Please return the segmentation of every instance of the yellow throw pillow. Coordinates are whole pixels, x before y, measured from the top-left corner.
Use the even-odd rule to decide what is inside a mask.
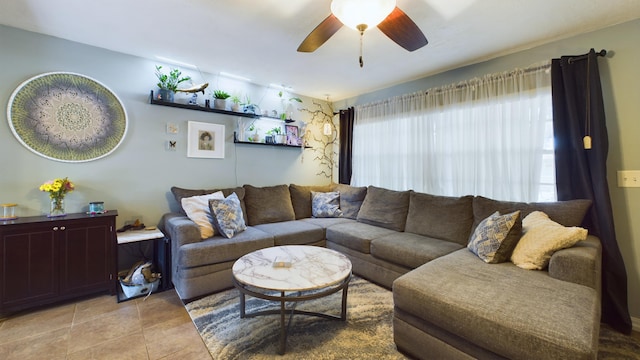
[[[573,246],[579,241],[585,240],[587,236],[587,230],[579,227],[565,227],[551,220],[546,213],[538,211],[534,211],[524,218],[522,222],[523,226],[523,235],[515,248],[511,257],[511,261],[519,267],[526,269],[536,269],[541,270],[547,267],[550,259],[553,253],[559,250]]]

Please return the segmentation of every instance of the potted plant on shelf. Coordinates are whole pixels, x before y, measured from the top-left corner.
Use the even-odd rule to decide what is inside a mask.
[[[260,129],[255,126],[255,121],[251,123],[251,125],[246,129],[250,132],[254,132],[253,135],[249,135],[247,139],[248,141],[253,142],[259,142],[259,138],[260,139],[258,132],[259,130]]]
[[[252,103],[250,97],[247,95],[245,95],[245,102],[241,105],[243,105],[243,112],[246,113],[255,114],[259,114],[259,109],[258,105]]]
[[[230,97],[232,103],[231,108],[231,110],[235,112],[239,112],[240,110],[241,100],[239,95],[234,95]]]
[[[289,122],[290,122],[294,121],[291,119],[290,113],[289,111],[289,115],[287,118],[287,108],[293,100],[294,101],[300,103],[304,102],[298,97],[290,97],[287,102],[285,98],[284,99],[284,95],[283,91],[279,91],[278,95],[280,98],[281,104],[283,109],[281,114],[280,115],[281,120]]]
[[[284,144],[285,140],[284,142],[285,135],[282,131],[281,127],[277,126],[268,131],[268,134],[272,135],[275,143],[278,144]]]
[[[158,100],[173,102],[175,93],[180,83],[191,80],[189,76],[182,77],[182,74],[180,70],[173,68],[170,70],[169,74],[162,73],[162,66],[156,64],[156,69],[155,73],[158,79],[157,85],[160,90],[158,94]]]
[[[226,108],[226,99],[230,97],[230,94],[222,90],[214,90],[213,94],[214,100],[214,108],[217,109],[225,110]]]

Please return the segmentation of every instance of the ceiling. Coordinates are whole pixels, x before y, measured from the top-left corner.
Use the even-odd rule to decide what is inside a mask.
[[[330,0],[120,0],[98,1],[74,0],[2,0],[0,4],[0,24],[28,30],[158,61],[158,56],[196,65],[201,71],[213,74],[224,72],[243,76],[260,85],[283,84],[293,88],[292,92],[322,99],[339,100],[529,48],[545,43],[640,18],[640,0],[398,0],[397,5],[422,29],[429,41],[428,45],[414,52],[408,52],[387,38],[376,27],[366,31],[364,39],[364,68],[358,66],[359,33],[345,26],[314,53],[299,53],[295,50],[310,31],[330,14]]]

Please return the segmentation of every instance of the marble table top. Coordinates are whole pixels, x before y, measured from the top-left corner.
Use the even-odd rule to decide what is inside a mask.
[[[232,268],[233,275],[237,281],[243,284],[267,290],[286,291],[303,291],[323,288],[340,283],[351,275],[352,265],[350,261],[345,255],[333,250],[315,246],[294,245],[290,246],[276,246],[255,251],[242,257],[235,262]]]

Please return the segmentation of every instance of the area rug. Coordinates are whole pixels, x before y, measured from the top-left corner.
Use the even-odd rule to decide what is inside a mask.
[[[392,320],[393,316],[392,292],[355,276],[350,283],[348,293],[348,313],[346,322],[329,320],[306,316],[294,316],[289,331],[285,356],[278,355],[279,333],[279,315],[240,319],[239,310],[239,292],[234,289],[215,294],[187,304],[186,308],[211,354],[213,359],[316,359],[320,360],[333,359],[371,359],[382,360],[409,359],[396,350],[393,340]],[[623,335],[604,326],[601,331],[599,359],[640,359],[640,342],[631,337]],[[296,309],[302,310],[328,313],[340,316],[341,292],[324,298],[300,303]],[[247,297],[247,313],[277,307],[277,303]]]

